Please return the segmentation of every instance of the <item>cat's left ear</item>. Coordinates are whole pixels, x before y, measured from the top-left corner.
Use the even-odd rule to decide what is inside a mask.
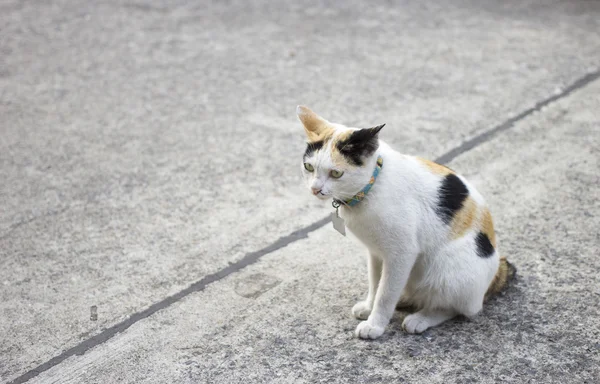
[[[365,134],[369,136],[372,138],[376,138],[381,130],[386,124],[385,123],[378,126],[370,128],[361,129],[361,131],[366,131],[369,133]]]
[[[349,160],[356,165],[363,165],[363,159],[373,154],[379,146],[378,135],[381,130],[386,124],[383,124],[375,127],[360,129],[353,131],[351,135],[344,140],[338,141],[337,146],[338,150]]]
[[[365,128],[354,131],[348,140],[350,144],[359,147],[369,146],[373,144],[377,141],[380,130],[386,125],[384,124],[378,126],[370,128]]]

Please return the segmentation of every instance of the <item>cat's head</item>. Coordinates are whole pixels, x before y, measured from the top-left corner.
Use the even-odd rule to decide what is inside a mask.
[[[378,134],[385,124],[376,127],[360,129],[347,127],[343,125],[329,122],[305,106],[297,106],[297,114],[303,124],[307,138],[307,147],[303,156],[302,171],[306,182],[312,194],[323,200],[335,198],[342,201],[350,199],[368,183],[373,172],[376,162],[376,152],[379,146]]]

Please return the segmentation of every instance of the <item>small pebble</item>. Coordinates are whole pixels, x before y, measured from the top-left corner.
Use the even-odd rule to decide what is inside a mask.
[[[97,310],[97,306],[95,305],[90,307],[90,320],[93,321],[97,321],[98,317]]]

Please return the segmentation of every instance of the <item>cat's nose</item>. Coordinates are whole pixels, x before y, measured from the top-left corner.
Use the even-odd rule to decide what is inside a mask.
[[[311,188],[313,195],[318,195],[321,191],[321,189],[315,188]]]

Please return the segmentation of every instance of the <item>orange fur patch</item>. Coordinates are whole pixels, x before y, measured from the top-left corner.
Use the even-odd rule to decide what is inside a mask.
[[[420,162],[433,173],[437,175],[444,176],[455,173],[452,170],[447,167],[426,159],[417,157],[417,160]]]
[[[331,157],[334,164],[341,168],[346,168],[351,166],[346,159],[337,148],[337,143],[346,140],[353,132],[353,130],[349,129],[344,131],[333,137],[332,144],[331,153]]]
[[[309,142],[316,142],[321,141],[326,142],[331,139],[335,131],[334,127],[328,126],[322,126],[317,132],[313,131],[309,131],[309,130],[305,128],[306,132]]]
[[[354,131],[355,130],[347,129],[336,136],[334,144],[340,141],[342,141],[346,140],[351,136]]]
[[[487,235],[493,247],[496,248],[496,239],[493,222],[492,217],[490,211],[486,208],[484,208],[483,215],[481,223],[481,232]]]
[[[452,238],[454,239],[462,237],[467,231],[473,227],[473,224],[477,216],[477,212],[478,208],[476,202],[469,196],[463,203],[462,207],[455,215],[452,221],[450,231]]]
[[[516,274],[516,270],[514,266],[509,263],[505,257],[501,257],[500,260],[499,267],[485,295],[485,299],[486,299],[493,295],[502,291],[507,284]]]

